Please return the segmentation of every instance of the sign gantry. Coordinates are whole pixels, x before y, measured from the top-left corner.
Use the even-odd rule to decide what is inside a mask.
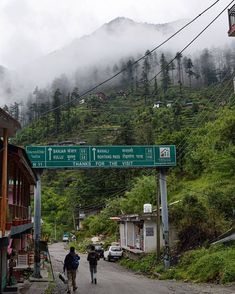
[[[51,146],[27,146],[26,151],[32,163],[33,168],[108,168],[126,168],[137,167],[141,168],[152,167],[161,167],[176,166],[176,151],[174,145],[155,145],[145,146],[141,145],[137,146],[136,145],[122,146],[66,146],[57,146],[53,145]]]

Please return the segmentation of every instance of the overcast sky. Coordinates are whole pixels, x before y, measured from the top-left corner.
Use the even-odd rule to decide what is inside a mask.
[[[193,18],[216,0],[115,0],[0,0],[0,64],[10,68],[14,68],[68,44],[75,38],[91,33],[103,24],[119,16],[127,17],[139,22],[162,23],[168,22],[183,18]],[[221,0],[211,12],[214,16],[231,1],[228,0]],[[227,18],[224,24],[227,32]]]

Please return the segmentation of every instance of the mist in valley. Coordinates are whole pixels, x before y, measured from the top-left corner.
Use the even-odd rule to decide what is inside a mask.
[[[91,34],[75,39],[70,43],[61,48],[25,64],[18,66],[13,70],[4,67],[0,73],[1,80],[0,84],[1,106],[9,105],[16,102],[21,105],[22,111],[27,108],[27,104],[35,102],[35,94],[39,89],[41,94],[39,100],[46,100],[43,102],[51,102],[53,95],[57,88],[60,88],[64,96],[69,94],[76,88],[79,94],[81,94],[125,68],[128,61],[132,62],[145,54],[146,50],[151,50],[160,44],[189,21],[189,19],[185,19],[163,24],[153,24],[137,22],[127,18],[119,17],[103,25]],[[215,64],[221,68],[224,66],[226,51],[230,54],[234,53],[234,41],[227,37],[227,30],[228,28],[226,14],[224,14],[182,54],[190,58],[197,63],[198,58],[206,47],[213,53]],[[209,15],[204,15],[160,48],[154,52],[156,64],[151,73],[149,79],[156,75],[160,69],[159,61],[162,53],[164,52],[168,61],[175,57],[176,53],[180,51],[216,16],[212,13]],[[106,85],[96,91],[101,91],[112,86],[118,86],[125,75],[120,75]],[[141,80],[141,67],[144,65],[140,62],[137,75]]]

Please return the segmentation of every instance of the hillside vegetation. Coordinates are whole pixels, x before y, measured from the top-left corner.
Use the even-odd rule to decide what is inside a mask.
[[[201,63],[195,72],[191,59],[187,58],[183,61],[182,56],[177,55],[177,68],[171,69],[173,74],[170,79],[170,68],[166,66],[166,56],[162,54],[160,60],[161,76],[152,84],[148,83],[152,75],[151,66],[156,60],[147,55],[137,76],[134,76],[134,68],[127,64],[126,74],[116,85],[102,87],[102,92],[97,92],[80,98],[78,89],[65,93],[62,83],[52,94],[52,103],[42,100],[42,104],[32,105],[27,125],[17,136],[14,142],[24,146],[28,144],[52,144],[67,141],[91,145],[175,144],[177,152],[177,166],[168,170],[167,184],[168,188],[168,199],[170,203],[180,200],[169,208],[170,219],[179,229],[179,241],[175,249],[177,253],[196,248],[207,244],[232,227],[234,215],[235,193],[235,99],[232,84],[233,71],[229,62],[224,64],[219,76],[215,70],[216,66],[209,51],[205,51],[200,58]],[[141,212],[144,203],[156,204],[156,191],[159,189],[155,170],[145,169],[117,170],[113,169],[105,170],[92,170],[70,171],[48,170],[43,174],[42,213],[45,222],[43,229],[45,234],[49,234],[51,238],[55,238],[55,225],[57,236],[61,237],[64,231],[75,230],[79,209],[86,207],[96,207],[102,210],[99,214],[87,218],[83,224],[84,231],[80,233],[80,238],[100,234],[114,239],[117,233],[117,225],[108,218],[121,214]],[[202,281],[208,281],[219,277],[219,281],[225,282],[233,279],[234,275],[223,270],[223,274],[215,273],[202,278],[196,275],[192,278],[195,272],[206,261],[206,257],[192,268],[188,265],[186,276],[180,275],[180,268],[171,275]],[[212,256],[211,260],[217,264],[217,255],[213,257],[213,249],[208,252],[201,248],[197,255],[203,257],[203,251]],[[224,252],[222,264],[226,264],[230,253],[234,256],[234,248]],[[187,254],[179,267],[187,267]],[[37,89],[35,96],[42,97],[42,90]],[[48,113],[43,111],[51,106],[53,110]],[[62,108],[57,106],[67,101]],[[218,255],[224,250],[221,246]],[[233,278],[227,276],[231,274]]]

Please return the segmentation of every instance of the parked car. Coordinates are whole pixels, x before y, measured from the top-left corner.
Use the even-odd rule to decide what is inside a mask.
[[[76,236],[72,234],[71,235],[70,240],[74,242],[76,241]]]
[[[65,233],[63,235],[62,241],[63,239],[63,242],[69,242],[69,234]]]
[[[104,251],[101,244],[95,244],[94,247],[95,245],[95,250],[99,255],[100,258],[103,258],[104,256]]]
[[[117,260],[121,258],[123,254],[123,251],[121,247],[116,245],[114,246],[110,246],[107,251],[104,251],[104,260],[108,260],[109,261],[113,260]]]

